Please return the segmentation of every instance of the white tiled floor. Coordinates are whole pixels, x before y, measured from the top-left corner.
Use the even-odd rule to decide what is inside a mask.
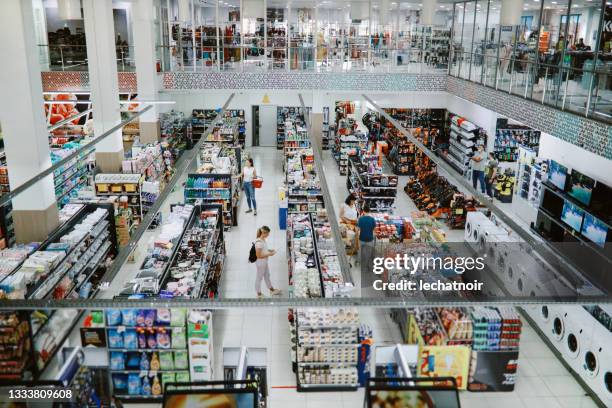
[[[222,358],[223,347],[243,346],[267,348],[269,399],[269,406],[273,408],[297,407],[301,408],[330,407],[356,408],[363,405],[363,391],[338,393],[297,393],[294,388],[296,384],[291,362],[290,329],[287,320],[287,310],[278,308],[267,309],[223,310],[214,312],[215,376],[219,380],[223,377]],[[277,249],[278,254],[269,260],[273,285],[286,292],[288,283],[286,262],[285,231],[279,229],[278,218],[278,188],[284,183],[284,173],[282,169],[282,154],[274,148],[255,148],[251,150],[257,171],[264,179],[263,189],[257,190],[258,215],[246,214],[247,205],[243,196],[238,226],[226,234],[228,256],[226,262],[220,296],[227,298],[255,297],[254,281],[255,277],[254,266],[247,262],[248,253],[258,227],[266,224],[271,228],[270,247]],[[518,378],[515,391],[511,393],[461,393],[462,406],[468,408],[491,407],[501,408],[556,407],[586,408],[596,406],[580,386],[530,327],[526,324],[522,336]],[[376,345],[401,343],[401,334],[385,309],[361,309],[362,322],[372,326]],[[346,195],[345,177],[339,175],[337,167],[329,152],[324,152],[325,173],[336,211]],[[396,214],[408,214],[416,208],[403,191],[405,180],[401,177]],[[463,236],[462,232],[449,232]],[[177,190],[177,200],[182,192]]]

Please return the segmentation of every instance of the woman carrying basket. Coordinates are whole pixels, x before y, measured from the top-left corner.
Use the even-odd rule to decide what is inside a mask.
[[[254,179],[257,178],[256,170],[255,170],[252,158],[248,158],[243,168],[243,184],[247,200],[247,202],[249,209],[245,212],[248,213],[254,211],[254,215],[257,215],[257,206],[255,196],[255,189],[253,183]]]

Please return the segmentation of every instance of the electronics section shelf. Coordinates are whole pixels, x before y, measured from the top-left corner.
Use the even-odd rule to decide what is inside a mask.
[[[394,175],[387,175],[382,173],[382,169],[377,165],[378,156],[361,155],[363,156],[349,156],[349,163],[347,181],[347,188],[357,199],[357,206],[361,210],[366,202],[372,212],[380,212],[393,213],[395,200],[397,193],[398,176]]]
[[[436,148],[437,154],[454,168],[461,175],[467,175],[470,165],[470,160],[479,145],[486,145],[486,137],[483,129],[455,114],[450,114],[450,127],[448,143],[440,143]]]

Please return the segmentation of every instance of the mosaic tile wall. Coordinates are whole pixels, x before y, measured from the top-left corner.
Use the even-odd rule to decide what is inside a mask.
[[[231,72],[213,73],[199,73],[175,72],[163,74],[163,87],[168,90],[175,89],[280,89],[287,90],[298,89],[302,90],[367,91],[410,91],[433,92],[446,91],[446,81],[447,77],[445,73],[431,74],[401,74],[389,73],[385,74],[355,73],[314,73],[292,72],[256,73],[235,73]]]
[[[570,113],[565,112],[531,101],[461,79],[449,76],[447,81],[448,85],[448,92],[474,103],[535,128],[565,141],[571,143],[608,159],[612,159],[612,127],[605,124]]]
[[[42,77],[43,91],[80,91],[89,90],[89,76],[88,72],[82,71],[77,72],[61,71],[52,71],[50,72],[42,72],[41,77]],[[123,92],[136,92],[137,90],[136,74],[133,72],[120,72],[118,75],[118,80],[119,90]]]

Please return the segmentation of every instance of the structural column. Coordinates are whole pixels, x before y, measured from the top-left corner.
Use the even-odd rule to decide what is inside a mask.
[[[0,55],[4,56],[3,66],[0,70],[0,87],[3,95],[0,99],[0,122],[3,129],[10,187],[13,190],[51,166],[48,135],[43,106],[43,94],[38,51],[33,24],[34,16],[31,1],[13,0],[1,0],[0,5],[0,39]],[[58,209],[56,203],[53,176],[49,175],[13,199],[13,220],[17,242],[22,243],[45,240],[47,236],[59,223]]]
[[[138,90],[138,98],[142,100],[157,100],[159,90],[156,63],[157,63],[155,46],[156,42],[154,20],[154,0],[138,0],[134,3],[133,22],[133,31],[135,51],[135,59]],[[154,104],[152,108],[140,117],[140,139],[142,143],[154,143],[158,141],[160,137],[160,126],[157,107]]]
[[[94,127],[95,135],[98,136],[107,131],[121,122],[115,41],[112,0],[82,0],[84,14],[90,87],[94,111]],[[122,131],[118,130],[96,145],[96,161],[103,173],[120,173],[124,152],[123,153]]]

